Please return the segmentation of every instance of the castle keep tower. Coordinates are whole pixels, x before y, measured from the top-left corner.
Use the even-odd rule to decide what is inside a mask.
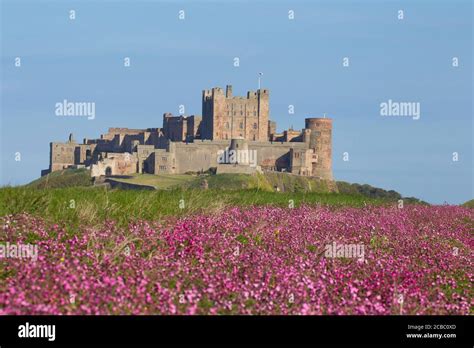
[[[317,156],[317,162],[312,164],[312,176],[318,177],[329,180],[333,180],[332,169],[332,119],[328,118],[305,118],[305,128],[311,132],[304,132],[304,141],[309,143],[309,148],[314,150],[314,152]]]
[[[227,140],[240,137],[250,141],[268,141],[269,101],[269,90],[265,89],[259,89],[256,91],[248,91],[246,97],[236,97],[232,95],[232,86],[227,85],[225,95],[223,90],[218,87],[203,91],[202,100],[202,128],[201,135],[202,139],[219,140]]]
[[[302,176],[309,176],[329,181],[333,181],[332,166],[332,120],[328,118],[305,118],[305,127],[302,131],[291,128],[277,132],[276,122],[269,120],[269,90],[260,88],[255,91],[248,91],[245,96],[234,96],[232,86],[227,85],[225,89],[217,87],[202,92],[202,117],[195,115],[183,116],[174,116],[168,112],[163,115],[163,128],[134,129],[126,128],[111,128],[97,139],[84,139],[82,144],[77,143],[71,133],[68,142],[51,142],[50,147],[50,167],[42,171],[42,175],[69,168],[89,168],[92,177],[141,173],[156,174],[181,174],[211,171],[217,173],[233,173],[252,174],[262,171],[277,171]],[[336,189],[335,184],[331,186],[330,190]]]

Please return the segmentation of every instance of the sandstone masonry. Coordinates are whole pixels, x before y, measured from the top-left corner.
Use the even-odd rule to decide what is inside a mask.
[[[269,120],[269,90],[263,89],[248,92],[246,97],[232,96],[232,86],[227,86],[225,92],[218,87],[202,91],[202,116],[174,116],[168,112],[163,115],[163,127],[142,129],[111,128],[98,139],[84,139],[81,144],[76,142],[71,134],[67,143],[55,142],[50,143],[50,164],[48,169],[42,171],[42,175],[67,168],[90,168],[92,177],[139,173],[162,174],[177,174],[206,171],[213,168],[219,173],[227,172],[248,173],[261,170],[270,171],[283,171],[306,176],[312,176],[327,180],[332,180],[332,120],[328,118],[305,118],[305,127],[300,131],[290,129],[280,133],[276,133],[276,122]],[[222,153],[229,150],[254,153],[256,160],[255,165],[247,161],[222,163]]]

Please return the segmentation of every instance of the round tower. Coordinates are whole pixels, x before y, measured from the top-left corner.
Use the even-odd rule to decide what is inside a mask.
[[[241,164],[247,164],[249,163],[248,152],[248,144],[247,140],[242,137],[238,137],[231,139],[229,150],[229,151],[233,150],[235,155],[236,163]]]
[[[312,164],[312,176],[319,177],[328,180],[333,180],[332,169],[332,119],[328,118],[305,118],[305,128],[310,130],[309,143],[309,148],[314,149],[314,152],[317,156],[317,162]]]

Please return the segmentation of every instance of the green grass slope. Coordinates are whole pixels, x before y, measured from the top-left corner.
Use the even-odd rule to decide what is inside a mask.
[[[158,189],[174,189],[180,187],[187,189],[192,188],[200,188],[206,179],[210,189],[232,190],[251,189],[272,192],[277,188],[281,192],[338,192],[353,195],[361,195],[366,197],[396,200],[403,198],[398,192],[391,190],[385,190],[368,185],[352,184],[343,181],[331,182],[313,178],[277,172],[266,172],[262,174],[229,174],[207,175],[173,174],[137,174],[121,177],[111,177],[114,181],[154,187]],[[62,171],[53,172],[32,182],[27,186],[38,188],[55,188],[92,186],[93,182],[90,177],[90,171],[86,169],[67,169]]]
[[[198,175],[136,175],[114,179],[161,188],[157,190],[133,190],[109,189],[104,186],[92,186],[88,170],[67,170],[53,173],[24,186],[0,188],[0,215],[28,213],[68,226],[73,229],[81,225],[95,226],[107,220],[114,220],[120,225],[125,225],[137,219],[158,220],[164,218],[184,216],[197,213],[214,213],[236,206],[249,206],[270,205],[283,207],[298,206],[302,204],[317,205],[362,207],[368,204],[372,205],[391,204],[401,196],[394,191],[388,191],[372,188],[367,185],[327,182],[312,178],[296,176],[285,173],[270,173],[250,175],[240,174]],[[204,179],[208,182],[208,190],[201,189]],[[279,188],[280,192],[275,192],[275,186]]]
[[[181,174],[161,174],[157,175],[151,174],[134,174],[127,177],[119,178],[113,177],[109,179],[119,182],[128,183],[139,185],[151,186],[157,189],[169,189],[173,187],[180,186],[192,181],[196,180],[196,176]]]
[[[361,195],[366,197],[373,198],[385,199],[393,201],[397,201],[401,199],[406,203],[412,203],[429,204],[425,202],[413,197],[404,197],[399,193],[393,190],[386,190],[379,188],[366,184],[361,185],[356,183],[351,184],[343,181],[337,181],[336,184],[337,184],[338,192],[347,194],[356,195]]]
[[[252,189],[271,192],[278,190],[282,192],[336,192],[337,188],[334,182],[330,182],[314,178],[295,175],[286,173],[266,172],[262,174],[258,173],[250,175],[248,174],[234,174],[229,173],[213,175],[191,175],[183,174],[179,175],[165,174],[158,175],[142,174],[133,175],[127,178],[112,178],[116,181],[138,185],[143,185],[152,186],[158,189],[171,189],[181,187],[186,189],[202,187],[205,180],[209,189],[233,190]]]
[[[28,186],[36,188],[54,188],[73,187],[77,187],[92,186],[93,183],[90,175],[90,171],[86,169],[65,169],[67,170],[57,171],[53,172],[37,179],[27,185]]]

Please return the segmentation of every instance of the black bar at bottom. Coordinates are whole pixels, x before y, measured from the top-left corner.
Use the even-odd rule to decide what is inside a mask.
[[[404,344],[420,346],[469,346],[473,341],[472,326],[472,317],[465,316],[241,316],[0,316],[0,347],[7,348],[12,345],[24,345],[91,344],[131,344],[135,345],[155,343],[160,344],[286,344],[290,345],[301,344],[382,344],[397,345]],[[51,333],[44,325],[54,325],[54,342]],[[44,337],[18,337],[23,336],[39,335],[42,332]]]

